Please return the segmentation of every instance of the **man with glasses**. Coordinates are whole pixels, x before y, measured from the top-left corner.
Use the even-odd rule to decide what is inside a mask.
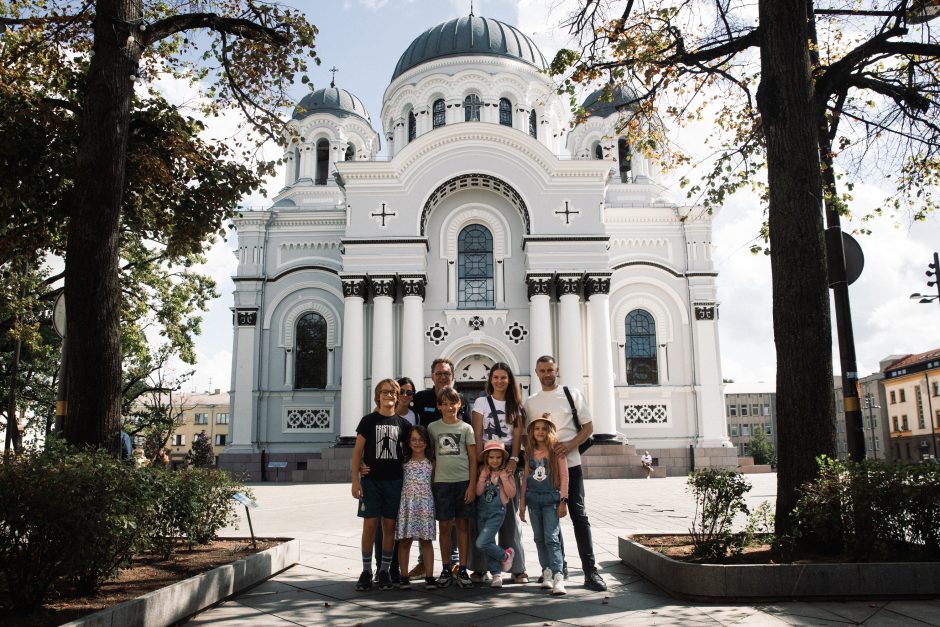
[[[428,427],[431,423],[443,418],[437,405],[438,401],[437,396],[441,389],[453,385],[454,379],[454,365],[448,358],[437,358],[432,362],[431,369],[433,387],[414,394],[414,410],[418,419],[418,424]],[[471,404],[466,402],[466,398],[462,398],[462,403],[458,417],[465,422],[471,424],[471,417],[469,409]]]

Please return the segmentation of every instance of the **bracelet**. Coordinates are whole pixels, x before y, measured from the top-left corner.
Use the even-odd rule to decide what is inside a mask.
[[[517,462],[518,464],[519,458],[516,456],[510,456],[509,459],[509,461]]]

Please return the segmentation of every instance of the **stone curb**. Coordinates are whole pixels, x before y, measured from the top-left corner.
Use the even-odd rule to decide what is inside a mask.
[[[300,540],[293,539],[279,545],[201,574],[65,624],[63,627],[161,627],[174,624],[230,596],[267,579],[273,575],[299,562],[300,556]]]
[[[940,594],[940,562],[811,564],[729,565],[693,564],[674,560],[634,541],[630,537],[619,537],[619,553],[621,560],[674,597],[697,601],[722,601],[789,600],[794,599],[817,600],[827,599],[842,600],[857,599],[937,598]]]

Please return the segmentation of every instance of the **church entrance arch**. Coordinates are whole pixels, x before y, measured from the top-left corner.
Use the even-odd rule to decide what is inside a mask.
[[[485,396],[485,385],[490,369],[496,361],[486,355],[474,354],[466,357],[455,365],[455,387],[464,397],[471,406],[477,397]]]
[[[422,236],[426,235],[427,223],[432,210],[451,194],[464,190],[477,188],[484,189],[497,193],[508,201],[519,213],[523,223],[525,234],[530,235],[530,216],[525,202],[518,192],[510,185],[501,179],[487,174],[474,173],[461,175],[448,180],[439,186],[428,198],[423,208],[420,226],[420,232]]]

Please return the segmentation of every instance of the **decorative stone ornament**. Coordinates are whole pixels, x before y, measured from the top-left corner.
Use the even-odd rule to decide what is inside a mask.
[[[365,277],[348,277],[342,279],[343,293],[344,297],[359,297],[365,299],[367,295],[367,286]]]
[[[714,303],[697,303],[694,308],[696,321],[708,321],[715,320],[716,316],[716,307]]]
[[[237,326],[241,327],[252,326],[256,326],[257,322],[257,309],[238,309],[236,312],[236,316]]]

